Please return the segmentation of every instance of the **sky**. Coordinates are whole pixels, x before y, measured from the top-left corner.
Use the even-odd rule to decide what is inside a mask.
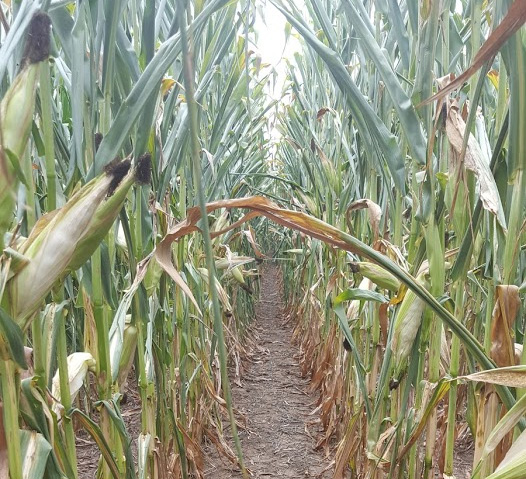
[[[267,63],[274,66],[278,74],[276,84],[275,90],[269,92],[274,98],[278,99],[280,95],[285,78],[286,63],[282,58],[292,59],[295,52],[301,51],[299,42],[295,36],[293,31],[286,43],[285,29],[286,21],[283,15],[269,2],[262,1],[258,6],[258,15],[255,24],[255,29],[258,35],[256,47],[262,59],[262,63]]]

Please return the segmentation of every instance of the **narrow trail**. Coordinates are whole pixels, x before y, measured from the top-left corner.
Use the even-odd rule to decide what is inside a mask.
[[[262,267],[260,299],[256,309],[258,337],[258,348],[247,367],[248,371],[241,380],[241,387],[233,384],[232,391],[234,407],[246,417],[246,429],[240,431],[245,463],[254,478],[330,478],[331,471],[324,472],[329,462],[314,448],[317,426],[312,424],[317,418],[308,414],[313,410],[316,397],[308,392],[309,379],[301,377],[300,368],[294,357],[297,351],[291,342],[292,325],[284,324],[281,275],[278,266],[267,264]],[[224,459],[220,459],[211,445],[205,470],[205,478],[221,479],[242,477],[241,473]]]

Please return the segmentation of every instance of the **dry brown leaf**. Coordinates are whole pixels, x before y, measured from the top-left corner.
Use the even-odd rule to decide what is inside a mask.
[[[336,289],[338,280],[342,277],[341,271],[337,271],[331,275],[327,284],[325,297],[328,298],[332,293]]]
[[[193,303],[199,313],[202,314],[198,305],[191,291],[186,283],[180,275],[173,265],[171,257],[171,249],[169,244],[167,248],[157,248],[155,252],[155,258],[161,267],[162,267]],[[197,229],[196,227],[194,231]]]
[[[97,357],[96,352],[98,351],[97,340],[97,334],[96,325],[91,298],[89,294],[88,295],[85,290],[82,296],[83,300],[84,312],[84,351],[91,353],[93,357]]]
[[[398,462],[406,455],[423,433],[428,419],[423,417],[427,410],[434,393],[433,388],[440,387],[439,385],[430,383],[426,381],[424,385],[423,397],[421,402],[422,406],[418,409],[416,418],[414,422],[416,426],[414,428],[408,440],[400,449],[398,455]],[[450,387],[441,387],[439,396],[436,399],[434,407],[439,403],[448,391]]]
[[[488,61],[493,58],[504,44],[526,21],[526,0],[516,0],[510,7],[506,15],[501,22],[490,35],[477,53],[471,66],[463,73],[448,85],[434,95],[422,102],[419,106],[427,104],[444,97],[448,93],[462,85]]]
[[[373,230],[374,239],[376,240],[379,236],[379,228],[380,222],[382,215],[382,210],[379,205],[371,200],[367,199],[361,199],[352,203],[347,209],[347,213],[357,210],[364,209],[368,209],[368,212],[372,230]]]
[[[255,239],[255,235],[254,230],[249,225],[247,230],[243,231],[243,233],[247,238],[253,249],[255,255],[257,259],[262,259],[266,258],[266,255],[265,255],[260,251],[259,246],[257,243]]]
[[[178,419],[177,423],[178,429],[182,435],[186,453],[196,466],[198,473],[202,473],[203,469],[203,465],[204,453],[200,445],[194,441],[194,440],[191,436],[186,430],[183,424]]]
[[[502,367],[515,365],[515,345],[512,337],[513,325],[516,319],[521,304],[519,296],[519,288],[514,285],[500,285],[496,287],[496,298],[492,316],[491,335],[491,349],[490,353],[491,357],[499,367]]]
[[[483,154],[477,141],[474,136],[470,133],[464,159],[464,164],[465,168],[473,172],[477,178],[480,186],[480,196],[484,209],[495,215],[503,228],[505,228],[505,221],[500,197],[495,180],[489,166],[484,160]],[[457,155],[461,156],[466,127],[465,123],[461,116],[456,103],[452,103],[449,108],[446,123],[446,133],[451,146],[454,151]]]
[[[217,451],[224,457],[228,459],[233,465],[238,465],[237,457],[233,450],[229,446],[224,437],[215,423],[212,423],[214,427],[215,431],[214,433],[210,428],[205,428],[205,434],[216,447]]]
[[[526,365],[521,365],[517,366],[513,366],[482,371],[468,375],[459,377],[458,379],[464,379],[511,387],[526,388]]]
[[[320,122],[324,115],[330,111],[330,109],[326,107],[322,108],[317,112],[316,119]]]
[[[265,216],[276,223],[289,228],[297,230],[310,236],[321,240],[331,245],[357,254],[359,252],[341,239],[342,232],[336,228],[318,219],[296,211],[283,209],[271,201],[263,197],[255,196],[254,197],[220,200],[208,204],[206,208],[207,214],[220,208],[244,208],[252,210],[240,220],[232,224],[227,228],[212,234],[213,237],[225,233],[247,221],[259,216]],[[187,217],[170,229],[166,235],[157,246],[155,253],[156,258],[165,270],[174,272],[171,256],[171,244],[186,235],[201,230],[196,226],[201,217],[200,209],[195,207],[187,210]]]
[[[375,456],[379,457],[384,458],[390,455],[390,452],[392,448],[393,444],[392,438],[396,433],[396,425],[390,425],[379,437],[375,446],[374,451]]]

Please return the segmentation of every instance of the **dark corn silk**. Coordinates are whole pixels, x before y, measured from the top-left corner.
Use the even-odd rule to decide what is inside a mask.
[[[389,389],[392,390],[396,390],[399,386],[399,380],[392,378],[389,383]]]
[[[101,143],[103,139],[103,135],[99,132],[94,135],[95,151],[96,152],[97,152]]]
[[[22,63],[22,67],[28,64],[33,64],[43,61],[49,56],[50,46],[50,33],[51,21],[48,15],[44,12],[37,12],[34,15],[29,24],[28,30]]]
[[[150,153],[145,153],[140,156],[137,162],[136,171],[136,175],[135,173],[137,183],[141,185],[151,184],[151,157]]]
[[[129,170],[131,165],[131,161],[127,159],[122,161],[118,157],[104,167],[104,171],[107,175],[113,177],[108,190],[107,196],[111,196]]]
[[[352,262],[349,265],[352,273],[359,273],[360,271],[360,265],[358,263]]]

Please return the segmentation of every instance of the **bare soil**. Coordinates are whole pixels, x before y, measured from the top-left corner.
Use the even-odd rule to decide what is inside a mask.
[[[239,432],[246,466],[255,478],[288,478],[331,477],[331,471],[327,469],[330,462],[314,449],[316,436],[320,433],[314,416],[309,415],[314,408],[316,397],[308,392],[309,379],[301,377],[300,368],[294,357],[298,350],[291,344],[292,325],[286,324],[284,320],[280,272],[276,266],[268,264],[262,267],[260,299],[256,310],[258,346],[254,352],[247,372],[241,381],[241,386],[233,385],[232,392],[234,405],[246,418],[246,428]],[[208,453],[204,478],[224,479],[242,477],[237,467],[219,456],[212,444],[204,448]]]

